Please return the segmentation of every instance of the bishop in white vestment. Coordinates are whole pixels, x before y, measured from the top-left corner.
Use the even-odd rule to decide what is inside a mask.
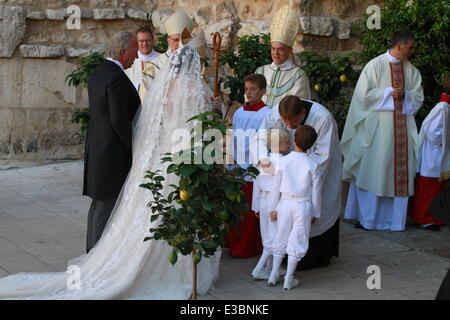
[[[310,85],[306,73],[299,67],[294,64],[291,58],[293,54],[292,48],[300,26],[298,17],[295,10],[286,5],[277,12],[272,21],[271,26],[271,51],[272,63],[258,68],[255,73],[264,75],[267,81],[267,92],[263,99],[266,104],[271,107],[278,105],[283,98],[289,95],[293,95],[297,96],[301,99],[311,99]]]
[[[142,79],[139,90],[139,94],[143,103],[144,103],[144,98],[150,87],[150,84],[162,67],[169,59],[173,52],[174,52],[185,44],[191,39],[191,35],[194,25],[192,20],[184,11],[180,10],[171,15],[165,23],[165,28],[168,35],[168,49],[165,53],[161,54],[155,59],[146,64],[142,75]]]
[[[358,220],[357,228],[402,231],[405,227],[408,199],[414,192],[414,182],[419,148],[418,135],[414,115],[422,105],[423,95],[420,72],[407,60],[413,52],[415,42],[407,30],[393,35],[392,48],[385,53],[371,60],[364,68],[357,83],[351,103],[344,130],[341,145],[344,158],[343,179],[350,181],[350,186],[344,218]]]

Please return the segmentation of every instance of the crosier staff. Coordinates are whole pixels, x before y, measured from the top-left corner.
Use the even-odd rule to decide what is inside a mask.
[[[219,55],[221,46],[222,38],[220,33],[216,31],[213,35],[213,39],[214,61],[214,94],[215,102],[216,102],[220,99],[215,99],[220,96],[219,81],[219,59],[220,61]],[[212,111],[216,111],[222,117],[222,113],[220,109],[215,109]]]

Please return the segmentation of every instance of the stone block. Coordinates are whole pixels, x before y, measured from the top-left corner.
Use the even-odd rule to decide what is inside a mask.
[[[326,36],[331,36],[334,30],[332,18],[326,17],[300,17],[300,33],[305,34],[311,35]]]
[[[60,46],[54,46],[34,45],[22,45],[19,47],[22,57],[29,58],[56,58],[60,57],[64,55],[64,47]]]
[[[268,21],[264,20],[251,20],[249,21],[241,22],[241,27],[239,30],[237,34],[238,37],[241,37],[245,35],[268,33],[270,32],[270,25]]]
[[[158,31],[163,33],[167,32],[165,31],[165,27],[164,25],[167,20],[175,11],[171,9],[167,9],[163,10],[159,10],[152,12],[151,16],[151,20],[153,25],[157,32]]]
[[[12,57],[13,54],[18,45],[23,41],[25,35],[26,27],[26,11],[22,7],[14,6],[0,6],[0,57]]]
[[[47,19],[47,16],[45,12],[41,11],[27,11],[27,15],[26,18],[28,19],[39,20],[43,20]]]
[[[231,47],[233,34],[235,30],[235,22],[231,19],[226,19],[228,20],[223,20],[217,23],[205,26],[204,29],[205,35],[209,35],[215,32],[220,32],[222,36],[222,49],[228,49]],[[206,36],[206,42],[207,46],[212,47],[213,45],[213,37],[209,36]]]
[[[63,21],[65,17],[66,13],[66,11],[64,10],[47,9],[45,12],[48,20],[52,20]]]
[[[124,9],[93,9],[93,16],[95,20],[112,20],[125,19],[125,13]]]
[[[218,22],[222,20],[233,19],[237,17],[237,12],[235,7],[233,1],[226,2],[222,2],[209,6],[203,7],[198,10],[194,13],[194,18],[197,24],[201,26],[208,24],[212,24]]]
[[[92,6],[118,6],[118,0],[89,0],[89,4]]]
[[[149,20],[149,17],[151,17],[151,14],[145,11],[139,10],[129,9],[127,12],[127,16],[130,18],[140,20],[145,20],[145,21]]]
[[[336,35],[337,38],[342,40],[351,38],[350,37],[351,29],[351,23],[349,20],[333,19],[333,22]]]

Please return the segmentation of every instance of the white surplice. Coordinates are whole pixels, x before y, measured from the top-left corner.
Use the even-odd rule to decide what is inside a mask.
[[[445,102],[439,102],[430,112],[422,124],[422,126],[419,134],[420,146],[421,144],[419,163],[419,171],[421,176],[435,178],[448,178],[447,175],[450,175],[450,105]]]
[[[241,167],[245,169],[248,168],[251,163],[251,158],[249,150],[250,148],[250,142],[254,135],[260,127],[265,117],[270,111],[269,107],[266,106],[257,111],[248,111],[244,110],[244,107],[240,107],[233,115],[233,156],[236,163]]]
[[[314,145],[308,150],[308,154],[312,159],[318,163],[322,181],[322,196],[321,213],[319,221],[312,226],[310,236],[314,237],[322,234],[334,225],[339,217],[341,212],[341,191],[342,169],[342,159],[337,124],[332,115],[325,107],[318,103],[312,101],[306,100],[312,103],[311,109],[306,119],[304,124],[312,126],[316,130],[318,137]],[[267,137],[263,130],[268,130],[276,125],[287,129],[291,134],[291,142],[293,142],[295,131],[287,127],[281,118],[279,111],[279,106],[274,106],[266,117],[261,125],[261,129],[252,142],[251,152],[255,163],[268,158]],[[291,143],[291,151],[295,144]]]
[[[351,182],[345,213],[345,219],[357,219],[367,229],[393,230],[398,231],[404,230],[406,218],[408,197],[395,197],[394,130],[394,106],[390,64],[401,62],[394,57],[388,51],[372,60],[364,68],[357,83],[351,103],[344,130],[341,143],[344,159],[343,178]],[[406,115],[406,120],[408,139],[408,183],[409,197],[414,193],[414,181],[417,165],[419,140],[414,115],[422,105],[423,99],[423,92],[420,73],[409,61],[403,61],[405,94],[402,113]]]
[[[129,69],[125,70],[125,72],[132,82],[138,91],[139,91],[139,86],[142,80],[142,71],[143,73],[145,67],[145,63],[146,63],[155,59],[160,55],[159,53],[153,50],[149,55],[145,55],[138,51],[138,58],[136,59],[135,60],[133,64]]]

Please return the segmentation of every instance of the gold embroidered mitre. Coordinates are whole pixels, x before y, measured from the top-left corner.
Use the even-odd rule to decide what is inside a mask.
[[[270,30],[272,42],[280,42],[292,48],[295,39],[299,31],[300,26],[298,17],[294,10],[288,5],[286,5],[278,11],[275,15],[272,21]]]
[[[182,34],[183,30],[186,29],[191,33],[194,26],[192,19],[183,11],[179,10],[169,17],[165,24],[166,31],[169,36],[176,34]]]

